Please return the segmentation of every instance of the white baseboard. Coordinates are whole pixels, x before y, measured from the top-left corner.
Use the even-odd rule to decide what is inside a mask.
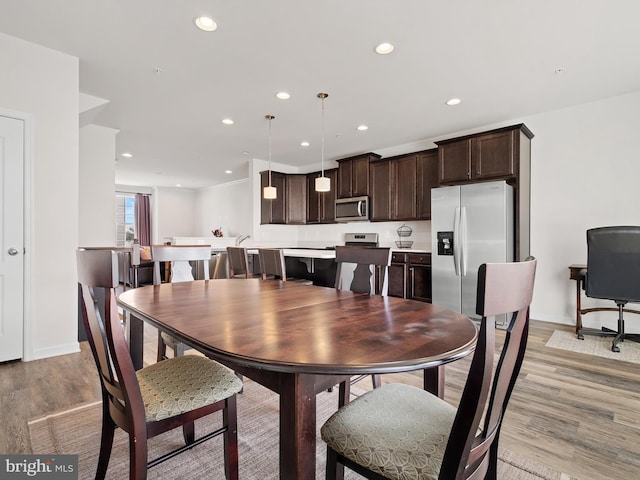
[[[74,353],[80,352],[80,346],[78,342],[72,342],[67,344],[57,345],[41,349],[34,350],[32,358],[22,359],[26,361],[37,360],[47,358]]]

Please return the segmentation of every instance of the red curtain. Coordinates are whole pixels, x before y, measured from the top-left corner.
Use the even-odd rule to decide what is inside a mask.
[[[135,226],[136,236],[141,246],[149,246],[151,243],[151,230],[150,207],[149,196],[142,194],[135,194]]]

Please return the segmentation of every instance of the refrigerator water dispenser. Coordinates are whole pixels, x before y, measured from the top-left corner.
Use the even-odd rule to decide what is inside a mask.
[[[437,255],[443,255],[454,256],[453,243],[454,231],[446,231],[444,232],[437,232]]]

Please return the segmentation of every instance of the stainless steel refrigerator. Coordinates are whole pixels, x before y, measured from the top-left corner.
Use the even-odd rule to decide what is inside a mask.
[[[432,204],[431,225],[432,263],[432,303],[463,313],[474,319],[480,318],[476,315],[476,292],[478,267],[484,263],[509,262],[514,260],[514,203],[513,188],[504,181],[493,181],[466,185],[432,188],[431,193]]]

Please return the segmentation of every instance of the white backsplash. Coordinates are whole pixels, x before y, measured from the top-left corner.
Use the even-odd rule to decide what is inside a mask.
[[[307,225],[298,227],[298,246],[305,247],[319,247],[344,245],[344,233],[378,233],[380,246],[385,247],[397,248],[395,242],[400,239],[397,233],[398,228],[405,224],[413,230],[411,237],[403,237],[403,240],[413,241],[412,250],[431,251],[430,229],[431,221],[411,221],[409,222],[355,222],[340,224]]]

